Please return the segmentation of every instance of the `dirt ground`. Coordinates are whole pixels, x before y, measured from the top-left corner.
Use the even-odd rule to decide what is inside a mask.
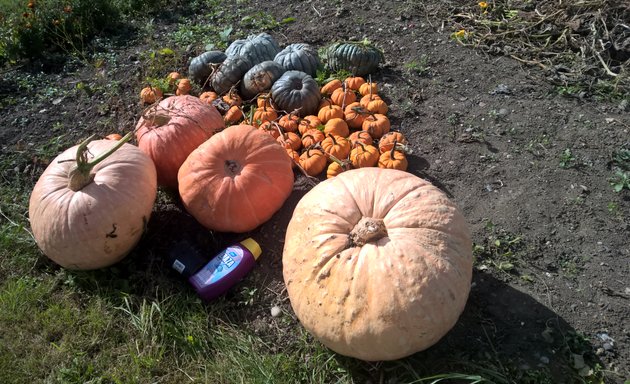
[[[413,149],[409,172],[432,182],[458,203],[471,226],[476,258],[473,285],[467,307],[455,328],[435,346],[417,355],[428,365],[450,355],[477,362],[485,355],[513,361],[519,370],[545,366],[560,383],[579,370],[598,369],[606,371],[607,382],[621,383],[630,377],[630,190],[614,191],[609,180],[613,177],[613,156],[617,151],[630,148],[630,115],[620,101],[599,101],[593,98],[565,97],[545,79],[550,75],[536,66],[528,66],[506,57],[487,56],[477,50],[461,47],[449,37],[453,30],[420,4],[391,2],[299,2],[283,1],[254,1],[253,6],[280,19],[310,13],[271,32],[281,46],[302,41],[321,48],[333,40],[370,39],[383,50],[387,62],[371,78],[381,85],[383,97],[389,102],[392,126],[407,135]],[[111,67],[54,70],[37,76],[30,66],[1,76],[0,97],[17,103],[3,102],[0,111],[0,141],[3,153],[22,151],[65,134],[63,140],[77,141],[95,131],[102,134],[130,130],[141,109],[136,100],[142,73],[137,65],[141,46],[127,45],[112,50],[117,66]],[[284,341],[291,337],[291,329],[270,329],[263,320],[275,304],[291,312],[282,281],[282,249],[284,230],[298,201],[308,189],[299,179],[294,192],[284,206],[271,220],[249,235],[260,242],[265,253],[246,283],[258,289],[257,308],[247,313],[247,324],[267,340]],[[218,234],[211,238],[183,211],[174,196],[162,192],[146,235],[134,257],[161,261],[169,248],[168,233],[181,232],[210,253],[242,235]],[[46,156],[34,156],[16,165],[16,172],[30,173],[35,181],[47,162]],[[52,89],[48,94],[19,85],[26,76],[34,76]],[[80,84],[107,84],[114,79],[121,80],[113,95],[100,89],[88,92]],[[177,26],[165,22],[158,33],[165,33]]]

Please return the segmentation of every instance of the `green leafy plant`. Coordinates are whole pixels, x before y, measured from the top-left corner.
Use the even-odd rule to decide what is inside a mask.
[[[618,170],[610,180],[610,183],[613,187],[614,191],[618,193],[622,191],[624,188],[630,190],[630,175],[627,171]]]
[[[419,59],[413,60],[405,63],[404,67],[407,71],[418,74],[418,75],[422,76],[427,74],[431,68],[428,64],[428,55],[421,55]]]
[[[561,153],[560,158],[560,164],[559,162],[560,167],[566,169],[571,167],[575,165],[576,159],[573,154],[571,150],[572,149],[567,148]]]
[[[483,243],[475,243],[473,246],[473,252],[478,268],[485,269],[492,267],[504,272],[511,272],[515,271],[519,264],[520,260],[519,253],[522,249],[524,245],[522,236],[515,235],[497,227],[491,221],[487,221],[486,228],[489,232]]]

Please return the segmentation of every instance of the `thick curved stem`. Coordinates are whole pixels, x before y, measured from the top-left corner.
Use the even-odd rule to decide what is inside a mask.
[[[370,242],[374,242],[382,238],[387,236],[387,231],[384,223],[382,219],[378,219],[366,217],[363,217],[355,226],[349,235],[352,245],[357,246],[362,246]]]
[[[68,182],[68,188],[75,192],[80,190],[93,181],[94,175],[92,172],[93,168],[99,163],[108,157],[117,150],[124,144],[130,140],[133,135],[133,132],[129,132],[107,151],[101,154],[89,163],[88,160],[88,144],[94,139],[95,135],[91,136],[79,145],[77,149],[76,164],[70,172]]]

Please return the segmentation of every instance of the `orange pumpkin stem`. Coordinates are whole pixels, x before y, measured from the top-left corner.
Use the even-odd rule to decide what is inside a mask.
[[[88,144],[93,140],[96,135],[93,135],[80,144],[77,150],[76,161],[76,166],[69,172],[68,188],[75,192],[80,190],[92,182],[94,178],[92,170],[96,165],[108,157],[117,150],[124,144],[130,140],[133,135],[133,132],[129,132],[116,143],[113,147],[90,162],[88,162]]]
[[[387,231],[384,223],[382,219],[362,217],[349,234],[350,246],[362,246],[370,242],[373,242],[387,236]]]

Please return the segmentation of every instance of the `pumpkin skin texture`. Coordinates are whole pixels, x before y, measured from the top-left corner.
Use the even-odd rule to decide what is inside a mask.
[[[191,152],[215,133],[225,128],[225,123],[221,115],[214,106],[205,103],[196,97],[188,95],[170,97],[161,101],[154,109],[150,109],[138,122],[136,136],[138,147],[154,161],[158,175],[158,184],[166,187],[177,188],[177,175],[178,169]]]
[[[258,64],[251,68],[244,76],[240,86],[241,93],[245,99],[250,99],[258,94],[262,93],[270,89],[272,85],[286,70],[281,65],[274,61],[265,61]]]
[[[355,76],[362,76],[374,72],[378,68],[379,64],[383,59],[383,54],[378,49],[366,42],[345,42],[343,43],[335,43],[328,47],[326,51],[327,67],[333,72],[344,70],[350,71]]]
[[[123,259],[138,242],[150,217],[157,191],[157,179],[155,167],[150,158],[133,145],[125,144],[91,169],[94,179],[76,192],[69,187],[70,173],[77,162],[67,160],[76,158],[78,146],[69,148],[54,159],[39,178],[30,196],[29,218],[33,234],[39,247],[47,257],[63,267],[78,270],[90,270],[110,266]],[[111,140],[97,140],[89,143],[87,155],[89,161],[109,150],[117,143]]]
[[[439,340],[454,326],[466,303],[470,288],[472,273],[472,243],[467,223],[457,207],[443,192],[428,182],[409,173],[392,169],[365,168],[349,170],[318,184],[298,202],[287,228],[283,253],[283,275],[293,310],[304,327],[325,345],[338,353],[368,361],[395,360],[428,348]]]
[[[304,72],[311,76],[315,76],[319,65],[320,64],[317,50],[311,45],[303,43],[294,43],[296,44],[291,44],[286,47],[275,56],[274,60],[287,70],[296,70]]]
[[[246,56],[240,56],[230,56],[226,58],[212,75],[210,79],[210,83],[213,89],[220,95],[228,93],[243,77],[255,64]]]
[[[274,213],[279,210],[292,191],[294,178],[291,159],[287,155],[286,149],[279,145],[273,137],[249,125],[238,125],[229,127],[214,136],[195,149],[181,166],[178,176],[180,196],[186,210],[208,229],[224,232],[246,232],[254,229],[271,218]]]
[[[279,45],[273,37],[267,33],[264,32],[257,35],[250,35],[245,39],[236,40],[229,45],[225,52],[228,57],[235,56],[246,56],[253,65],[264,62],[264,61],[273,60],[280,50]]]
[[[208,78],[212,73],[213,67],[223,62],[226,58],[226,56],[223,52],[214,50],[216,51],[207,51],[192,59],[189,65],[188,72],[188,76],[196,83],[202,86],[207,82]]]
[[[310,76],[304,72],[291,70],[284,73],[273,85],[271,89],[272,99],[279,109],[283,110],[289,113],[293,112],[297,110],[296,114],[301,117],[309,115],[316,115],[317,113],[321,97],[320,91],[316,81]]]

